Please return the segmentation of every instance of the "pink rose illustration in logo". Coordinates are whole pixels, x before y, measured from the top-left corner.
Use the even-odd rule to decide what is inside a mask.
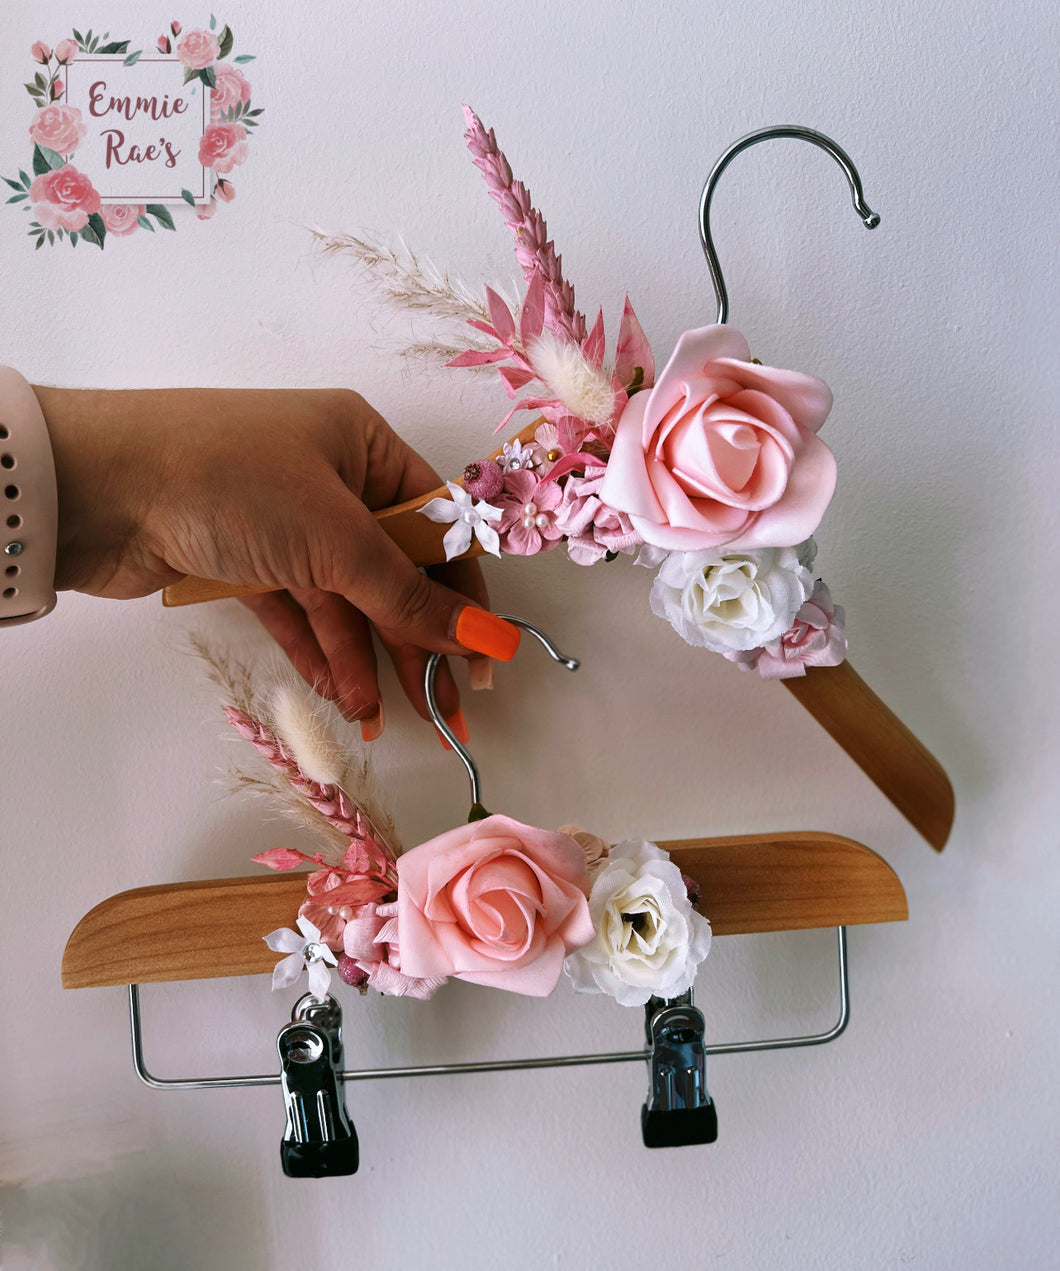
[[[217,38],[212,32],[196,29],[188,32],[176,46],[177,58],[187,67],[198,70],[204,69],[218,58],[220,50]]]
[[[37,41],[31,47],[31,54],[36,61],[42,64],[46,64],[49,60],[51,56],[51,50],[47,44],[42,41]]]
[[[673,551],[694,551],[723,546],[734,551],[795,545],[809,537],[819,524],[834,491],[836,467],[833,455],[816,434],[831,409],[832,394],[822,380],[802,373],[752,364],[746,339],[730,326],[716,325],[685,332],[653,389],[635,394],[622,411],[600,496],[607,505],[626,513],[645,542]]]
[[[33,122],[29,129],[31,139],[39,146],[52,149],[64,157],[76,149],[87,133],[87,128],[83,121],[80,109],[64,105],[48,105],[36,111]]]
[[[556,985],[565,955],[594,938],[587,902],[588,880],[584,850],[569,836],[524,825],[505,816],[494,815],[447,832],[403,854],[398,861],[398,937],[402,973],[421,979],[452,977],[534,996],[546,996]]]
[[[221,62],[215,68],[216,82],[211,97],[211,119],[218,120],[222,112],[226,111],[241,102],[245,104],[251,100],[251,86],[239,68]]]
[[[76,42],[71,39],[63,39],[57,43],[54,50],[56,58],[60,64],[68,64],[74,60],[77,54],[78,50]]]
[[[101,212],[101,216],[108,233],[118,236],[123,236],[133,233],[138,227],[138,217],[146,214],[146,205],[103,205]]]
[[[248,151],[246,131],[241,125],[218,123],[210,126],[203,134],[199,149],[199,162],[205,167],[212,168],[217,174],[226,174],[245,160]]]
[[[29,193],[38,222],[46,229],[63,229],[69,231],[80,231],[87,223],[89,215],[100,211],[100,198],[89,177],[68,164],[58,169],[39,176],[32,182]]]

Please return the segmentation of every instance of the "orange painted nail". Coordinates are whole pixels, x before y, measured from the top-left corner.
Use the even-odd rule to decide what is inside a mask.
[[[385,725],[384,711],[382,702],[380,702],[376,712],[371,716],[364,718],[360,722],[362,741],[368,743],[377,739],[383,732]]]
[[[455,638],[463,646],[476,652],[506,662],[513,658],[519,646],[521,635],[520,629],[486,610],[469,605],[460,610],[455,629]]]

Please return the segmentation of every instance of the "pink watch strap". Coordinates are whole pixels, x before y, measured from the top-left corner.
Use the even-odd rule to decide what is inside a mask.
[[[54,585],[58,516],[55,470],[47,426],[37,398],[28,382],[12,368],[0,366],[0,627],[32,621],[49,613],[57,603]]]

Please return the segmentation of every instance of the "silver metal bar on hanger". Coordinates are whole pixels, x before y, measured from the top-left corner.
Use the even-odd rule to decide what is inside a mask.
[[[456,1075],[623,1063],[647,1060],[650,1053],[646,1048],[632,1051],[445,1064],[345,1070],[341,1075],[345,1082],[425,1076]],[[134,1069],[141,1082],[155,1090],[185,1090],[280,1085],[280,1074],[170,1079],[155,1077],[147,1068],[144,1060],[139,985],[128,985],[130,1029]],[[796,1048],[824,1044],[839,1038],[850,1020],[849,977],[845,926],[836,927],[840,1008],[837,1022],[825,1032],[800,1036],[721,1044],[704,1047],[707,1056]]]

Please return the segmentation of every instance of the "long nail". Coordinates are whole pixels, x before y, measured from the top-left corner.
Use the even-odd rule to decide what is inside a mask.
[[[360,721],[362,741],[368,743],[377,739],[383,732],[385,725],[384,709],[381,700],[376,712]]]
[[[462,708],[458,710],[444,720],[461,744],[466,746],[469,741],[469,729]],[[444,749],[451,750],[452,746],[440,731],[438,735]]]
[[[467,649],[506,662],[513,658],[519,646],[521,635],[520,629],[486,610],[469,605],[460,610],[454,630],[455,639]]]
[[[468,658],[468,671],[470,688],[474,691],[493,690],[494,684],[493,661],[482,654]]]

